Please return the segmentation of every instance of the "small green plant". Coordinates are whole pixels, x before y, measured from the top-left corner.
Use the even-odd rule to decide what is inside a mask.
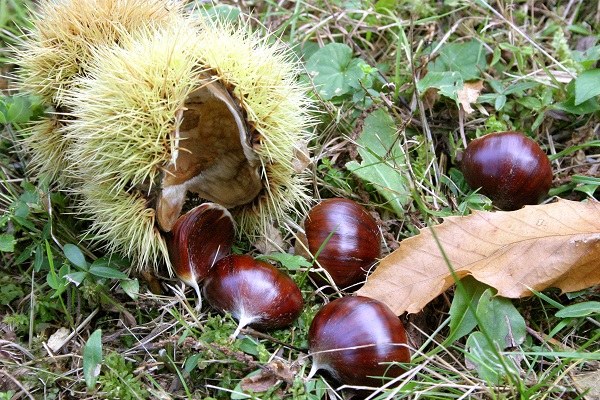
[[[144,384],[139,377],[134,376],[134,365],[128,361],[121,355],[115,352],[111,352],[106,357],[103,364],[103,371],[98,378],[98,382],[99,390],[105,398],[127,400],[141,400],[149,398],[149,394]]]
[[[128,261],[115,255],[98,258],[91,263],[87,261],[85,256],[81,250],[75,245],[69,243],[64,245],[63,250],[65,256],[77,269],[77,271],[63,275],[63,279],[72,283],[78,286],[87,279],[93,282],[103,282],[109,279],[114,279],[118,280],[121,287],[132,299],[136,300],[139,289],[139,283],[137,279],[129,279],[128,275],[121,271],[129,266]]]
[[[148,398],[148,392],[139,378],[133,375],[133,365],[124,359],[123,356],[116,352],[111,352],[103,358],[102,332],[99,328],[91,334],[86,343],[83,350],[83,371],[87,388],[89,391],[96,390],[101,393],[104,398],[128,400],[133,399],[144,399]]]
[[[15,394],[15,392],[11,390],[7,391],[4,391],[0,392],[0,400],[11,400]]]
[[[378,70],[368,64],[360,58],[354,57],[352,49],[347,44],[331,43],[317,50],[308,60],[306,67],[320,97],[324,100],[339,104],[350,101],[354,107],[367,108],[373,104],[372,98],[376,98],[380,95],[378,89],[381,85],[378,81]]]
[[[11,124],[18,126],[22,126],[28,122],[40,116],[43,112],[43,108],[38,98],[30,96],[18,95],[16,96],[10,96],[0,97],[0,126]]]
[[[406,156],[397,139],[397,129],[392,118],[386,110],[380,109],[370,114],[365,120],[361,135],[357,141],[358,150],[363,163],[352,161],[346,164],[346,168],[354,174],[369,183],[386,201],[385,206],[390,208],[399,216],[403,215],[405,206],[411,201],[408,181],[404,171],[406,166],[405,161]]]
[[[13,45],[16,43],[19,36],[24,28],[30,26],[29,11],[33,6],[34,2],[33,0],[4,0],[0,2],[0,63],[6,63],[10,57],[8,54],[7,45]]]
[[[337,167],[332,163],[331,159],[325,157],[321,159],[319,164],[317,168],[319,172],[326,184],[336,189],[340,189],[345,192],[351,192],[352,190],[351,179],[349,179],[349,173]]]
[[[481,78],[481,73],[487,66],[485,50],[482,44],[476,41],[468,41],[461,43],[450,43],[443,46],[435,59],[428,64],[428,73],[418,82],[417,87],[419,93],[425,93],[426,89],[434,88],[438,90],[440,95],[458,101],[458,91],[464,87],[465,82]]]
[[[87,388],[90,389],[94,388],[101,370],[102,360],[102,331],[98,329],[92,333],[88,339],[83,349],[83,372]]]

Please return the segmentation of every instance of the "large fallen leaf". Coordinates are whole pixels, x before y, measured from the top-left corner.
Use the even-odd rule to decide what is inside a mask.
[[[531,295],[531,289],[538,291],[554,286],[565,292],[576,291],[600,284],[600,203],[596,201],[580,202],[562,200],[555,203],[535,206],[527,206],[521,210],[509,212],[477,212],[465,217],[448,217],[439,226],[424,229],[416,236],[402,241],[400,248],[381,260],[380,264],[357,294],[374,298],[384,302],[398,315],[406,311],[413,313],[420,311],[427,303],[454,284],[450,265],[459,278],[469,275],[497,289],[500,296],[515,298]],[[447,261],[443,255],[440,246],[447,257]]]

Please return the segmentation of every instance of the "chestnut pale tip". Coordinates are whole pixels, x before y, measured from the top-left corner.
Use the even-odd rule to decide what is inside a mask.
[[[230,253],[234,241],[235,231],[233,218],[227,209],[215,203],[205,203],[198,206],[179,217],[172,229],[166,236],[170,259],[175,273],[180,280],[194,289],[198,297],[197,309],[201,307],[202,299],[199,282],[203,280],[216,262]]]
[[[235,338],[245,326],[251,325],[259,329],[276,329],[290,325],[301,313],[303,306],[303,300],[301,292],[297,285],[288,275],[269,264],[246,255],[230,255],[218,261],[209,275],[205,279],[203,287],[203,293],[208,302],[218,311],[230,313],[238,322],[238,326],[231,338]]]
[[[339,298],[327,304],[315,315],[308,332],[309,349],[313,364],[308,377],[312,377],[320,369],[327,370],[339,383],[355,386],[375,386],[379,387],[388,381],[382,377],[389,379],[397,378],[405,372],[400,364],[411,361],[404,326],[395,314],[384,304],[376,300],[361,296]]]

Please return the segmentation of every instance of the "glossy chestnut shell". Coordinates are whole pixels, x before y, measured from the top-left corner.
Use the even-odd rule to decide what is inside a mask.
[[[228,210],[221,206],[213,203],[205,203],[196,207],[179,217],[172,229],[166,236],[167,246],[171,263],[175,272],[179,279],[196,290],[200,299],[198,283],[205,278],[216,261],[229,254],[233,245],[235,234],[234,221]]]
[[[510,131],[488,134],[469,143],[463,155],[461,168],[466,181],[472,189],[481,188],[481,193],[489,197],[496,206],[504,210],[513,210],[518,209],[527,204],[537,204],[543,197],[547,195],[552,183],[552,170],[550,162],[547,156],[536,142],[519,132]]]
[[[204,281],[203,292],[205,298],[214,308],[222,312],[231,313],[234,318],[239,321],[239,326],[234,337],[243,326],[251,325],[259,329],[274,329],[284,327],[291,324],[301,313],[303,306],[303,300],[301,292],[297,285],[288,275],[269,264],[246,255],[230,255],[219,260]]]
[[[358,289],[356,284],[365,280],[368,271],[381,256],[381,234],[374,218],[362,206],[351,200],[339,198],[326,199],[311,209],[306,218],[304,224],[309,250],[313,255],[317,255],[317,261],[331,276],[337,287],[344,288],[355,285],[352,289]]]
[[[390,379],[401,375],[405,370],[398,365],[389,363],[406,363],[410,361],[410,353],[406,345],[407,341],[404,327],[402,323],[385,304],[373,299],[361,296],[339,298],[325,305],[315,316],[309,329],[309,348],[313,363],[312,372],[323,368],[342,384],[361,386],[380,386]]]

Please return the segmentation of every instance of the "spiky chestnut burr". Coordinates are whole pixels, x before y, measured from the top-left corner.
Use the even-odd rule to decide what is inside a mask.
[[[91,221],[90,236],[104,240],[110,249],[129,255],[137,267],[142,269],[170,262],[163,235],[170,230],[188,201],[207,200],[216,202],[229,208],[237,221],[240,233],[252,238],[261,234],[267,224],[280,222],[283,215],[296,211],[300,214],[309,201],[303,176],[294,169],[294,156],[299,144],[308,142],[312,105],[304,86],[295,81],[300,68],[287,49],[253,33],[243,24],[235,27],[221,22],[196,21],[183,16],[166,26],[149,22],[139,29],[125,32],[116,43],[90,48],[91,58],[85,63],[85,73],[75,77],[59,98],[70,116],[63,121],[61,143],[69,143],[64,150],[64,168],[73,181],[69,188],[78,200],[75,211]]]
[[[123,36],[139,29],[145,29],[148,25],[165,26],[182,19],[182,2],[158,0],[58,0],[39,2],[32,17],[33,27],[27,34],[15,56],[15,61],[20,67],[18,79],[22,90],[33,93],[40,97],[49,108],[49,115],[33,123],[24,133],[24,144],[31,150],[32,158],[29,166],[41,176],[47,177],[65,189],[77,184],[77,180],[70,177],[69,164],[65,159],[66,151],[71,143],[64,136],[64,123],[60,121],[71,119],[64,103],[64,96],[72,89],[75,80],[86,74],[86,66],[94,56],[95,48],[119,42]]]
[[[33,17],[33,27],[27,35],[17,56],[17,61],[21,68],[20,76],[23,88],[40,96],[47,104],[59,107],[63,105],[63,95],[72,88],[74,80],[85,73],[87,63],[93,58],[95,48],[113,43],[118,43],[123,36],[139,29],[144,29],[149,25],[165,26],[175,23],[182,18],[182,2],[158,0],[57,0],[55,1],[40,1],[35,9]]]

